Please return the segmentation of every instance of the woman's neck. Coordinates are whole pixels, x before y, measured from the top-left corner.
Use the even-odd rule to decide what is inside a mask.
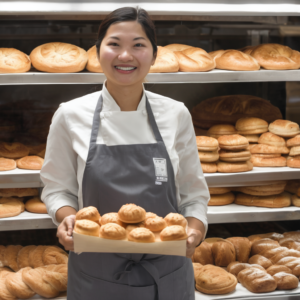
[[[112,96],[122,111],[136,111],[139,104],[143,94],[143,85],[139,83],[139,84],[129,86],[125,86],[115,85],[107,80],[106,84],[106,87],[111,96]]]

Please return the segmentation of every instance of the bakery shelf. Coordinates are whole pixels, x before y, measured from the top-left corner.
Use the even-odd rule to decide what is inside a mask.
[[[42,185],[40,178],[40,171],[38,170],[34,170],[14,169],[16,170],[6,171],[0,171],[0,188],[17,188],[36,187],[41,187]]]
[[[232,204],[229,205],[221,206],[209,206],[207,216],[209,224],[232,223],[256,222],[278,221],[283,220],[300,220],[300,207],[293,206],[282,208],[270,208],[247,206]]]
[[[52,221],[51,217],[47,214],[41,214],[31,213],[26,211],[15,217],[5,218],[1,218],[0,221],[0,231],[7,231],[22,230],[39,229],[43,229],[56,228],[56,226]]]
[[[67,299],[66,294],[66,293],[62,293],[62,295],[54,298],[49,299],[48,297],[48,300],[65,300]],[[31,300],[45,300],[45,298],[38,295],[36,295],[33,297],[28,299]]]
[[[147,83],[165,84],[172,83],[199,83],[234,82],[261,82],[284,81],[300,81],[300,70],[276,70],[240,71],[213,70],[208,72],[189,72],[167,73],[151,73],[147,75],[146,80]],[[58,84],[102,84],[105,79],[105,75],[101,73],[79,72],[81,73],[53,73],[31,72],[26,73],[10,74],[0,74],[0,85],[37,85],[41,84],[45,85]]]
[[[279,180],[285,180],[300,179],[300,169],[295,168],[283,167],[254,167],[252,171],[245,172],[241,173],[210,173],[204,174],[208,186],[213,187],[221,187],[244,186],[263,185],[270,181]]]
[[[92,0],[85,1],[73,0],[66,0],[62,1],[56,0],[15,1],[11,0],[9,1],[0,1],[0,11],[2,15],[45,15],[47,16],[55,14],[60,15],[69,15],[73,14],[82,15],[97,15],[95,14],[105,15],[114,10],[120,7],[129,6],[139,6],[145,9],[152,15],[171,15],[194,16],[200,15],[209,16],[215,15],[220,16],[228,15],[233,16],[291,16],[300,14],[300,6],[298,1],[294,0],[275,0],[271,1],[267,0],[256,1],[250,0],[246,1],[222,0],[214,0],[210,1],[204,0],[191,0],[184,2],[177,0],[148,0],[144,1],[134,0],[129,1],[121,0],[104,1]]]

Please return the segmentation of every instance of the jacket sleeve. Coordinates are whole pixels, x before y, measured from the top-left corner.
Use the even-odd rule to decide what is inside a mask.
[[[180,115],[177,137],[176,135],[176,148],[179,158],[179,170],[176,177],[176,181],[179,189],[180,197],[179,209],[180,213],[186,217],[193,217],[203,222],[206,232],[208,227],[207,218],[207,204],[210,198],[208,187],[205,179],[203,173],[198,155],[198,153],[193,125],[190,113],[184,105]]]
[[[47,210],[53,221],[57,225],[59,225],[55,217],[56,211],[65,206],[70,206],[77,210],[78,210],[78,193],[77,170],[77,153],[73,150],[71,133],[69,129],[66,110],[62,103],[53,117],[47,141],[46,153],[44,163],[41,172],[41,177],[44,187],[41,197],[42,201],[46,204]]]

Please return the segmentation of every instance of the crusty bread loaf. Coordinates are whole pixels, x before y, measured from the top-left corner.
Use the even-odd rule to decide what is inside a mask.
[[[296,136],[287,140],[286,143],[287,147],[289,147],[300,146],[300,135],[296,135]]]
[[[250,161],[242,162],[223,162],[219,161],[217,164],[218,172],[225,173],[230,173],[245,172],[250,171],[253,169],[253,165]]]
[[[201,162],[201,165],[203,173],[213,173],[217,172],[217,164],[215,162],[209,163],[205,162]]]
[[[4,265],[15,271],[15,272],[19,270],[18,262],[17,261],[18,253],[22,248],[22,246],[18,245],[10,245],[6,247],[4,251]]]
[[[205,265],[209,264],[214,265],[214,261],[211,248],[212,246],[212,245],[204,241],[199,245],[201,246],[196,247],[193,257],[195,262]]]
[[[256,264],[260,265],[265,269],[266,269],[273,265],[271,261],[267,258],[261,255],[257,254],[249,258],[248,263],[251,264]]]
[[[204,100],[192,109],[193,124],[201,128],[206,129],[218,124],[228,124],[235,125],[238,119],[245,117],[255,117],[260,118],[270,123],[277,119],[281,119],[282,117],[280,110],[268,101],[251,95],[229,95],[227,96],[220,96]]]
[[[232,135],[237,133],[237,132],[234,126],[226,124],[219,124],[217,125],[211,126],[207,132],[208,136],[218,139],[220,137],[224,135]]]
[[[236,191],[251,195],[258,196],[266,196],[280,194],[284,192],[286,181],[275,181],[267,185],[253,186],[235,187],[231,190]]]
[[[254,167],[283,167],[287,165],[287,159],[284,157],[278,156],[280,157],[269,158],[261,157],[260,155],[252,154],[251,158],[250,160]]]
[[[216,266],[226,267],[232,262],[236,260],[236,253],[235,248],[232,243],[227,240],[222,240],[214,243],[213,242],[212,248],[212,252],[214,260]]]
[[[226,239],[233,244],[236,252],[236,260],[239,262],[245,263],[249,261],[248,260],[250,255],[251,248],[251,244],[248,238],[240,237],[232,237]]]
[[[290,290],[294,289],[298,287],[299,282],[298,278],[294,275],[284,272],[280,272],[273,275],[274,280],[275,279],[277,286],[277,290]]]
[[[194,46],[191,46],[183,44],[170,44],[163,47],[166,48],[172,51],[182,51],[189,48],[191,48]]]
[[[211,195],[209,202],[208,201],[208,206],[218,206],[227,205],[233,203],[235,199],[235,195],[231,192],[230,192],[223,194]]]
[[[263,271],[265,270],[262,266],[254,264],[243,263],[237,261],[230,263],[227,267],[227,271],[237,277],[240,271],[241,271],[247,268],[255,268],[259,269]]]
[[[297,242],[300,242],[300,232],[298,231],[289,231],[291,232],[286,232],[283,234],[285,238],[290,238]]]
[[[196,140],[198,151],[217,151],[219,147],[219,145],[217,139],[211,137],[203,136],[196,136]]]
[[[273,265],[271,266],[266,270],[268,274],[270,274],[272,276],[280,272],[284,272],[289,274],[293,274],[292,273],[291,269],[290,269],[287,267],[283,265]]]
[[[209,71],[215,68],[216,65],[214,61],[206,51],[200,48],[193,47],[180,51],[174,51],[174,53],[178,61],[179,65],[179,71],[186,72],[198,72]]]
[[[0,171],[7,171],[16,169],[17,165],[15,160],[13,159],[8,159],[0,157]]]
[[[268,123],[264,120],[259,118],[251,117],[243,117],[245,118],[241,118],[236,122],[235,126],[238,133],[242,135],[247,134],[257,134],[264,133],[268,131]]]
[[[299,257],[287,256],[279,260],[276,264],[279,265],[284,265],[291,269],[292,270],[292,274],[298,277],[300,276],[300,259]]]
[[[210,195],[216,195],[223,194],[227,193],[231,191],[231,189],[227,187],[209,187],[209,191]]]
[[[279,136],[287,138],[290,137],[294,137],[298,134],[300,133],[299,126],[297,123],[287,120],[277,119],[279,120],[276,120],[269,125],[269,131]]]
[[[259,254],[264,251],[279,247],[279,243],[278,242],[267,238],[264,238],[253,242],[251,250],[251,256],[258,254]]]
[[[4,218],[16,216],[23,212],[24,212],[25,208],[24,203],[16,198],[1,198],[0,201],[0,218]]]
[[[37,70],[45,72],[56,73],[67,73],[78,72],[82,71],[85,67],[88,60],[88,56],[85,50],[81,48],[71,44],[58,42],[53,42],[41,45],[37,47],[31,52],[30,57],[32,64]]]
[[[284,247],[280,246],[280,247],[269,249],[263,250],[265,251],[260,252],[260,256],[261,255],[269,259],[270,259],[276,255],[280,253],[284,252],[289,249],[286,247]]]
[[[266,196],[254,196],[241,193],[237,193],[234,204],[235,203],[236,204],[248,206],[267,207],[272,208],[276,208],[287,207],[291,205],[291,196],[289,193],[285,192],[278,195]]]
[[[92,47],[87,51],[88,59],[86,66],[86,69],[91,72],[102,73],[103,73],[103,70],[98,59],[97,54],[97,49],[95,45]]]
[[[157,51],[157,56],[155,62],[155,64],[150,68],[149,73],[169,73],[178,72],[179,70],[179,64],[174,52],[164,47],[158,46]]]
[[[29,71],[31,67],[31,62],[29,56],[22,52],[16,49],[12,48],[0,48],[0,73],[21,73]]]
[[[229,49],[231,50],[219,50],[211,52],[209,54],[215,61],[217,70],[218,69],[228,70],[239,71],[252,71],[259,70],[260,66],[256,60],[248,54],[242,52],[237,50],[233,50]]]

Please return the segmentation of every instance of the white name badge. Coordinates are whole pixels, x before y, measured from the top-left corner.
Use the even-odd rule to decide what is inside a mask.
[[[166,159],[162,158],[153,158],[155,168],[156,182],[167,182],[168,180],[167,170]]]

